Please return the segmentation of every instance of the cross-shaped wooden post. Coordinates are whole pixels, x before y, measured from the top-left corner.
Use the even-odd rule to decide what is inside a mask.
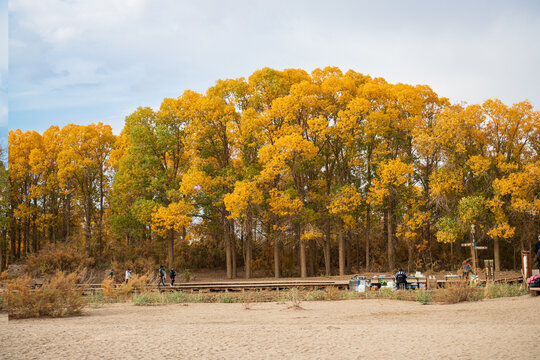
[[[477,250],[483,250],[487,249],[487,246],[477,246],[475,240],[474,233],[475,235],[475,227],[473,223],[471,231],[472,237],[472,243],[464,243],[460,245],[463,247],[467,247],[467,246],[471,248],[471,256],[473,263],[473,270],[476,275],[477,273]]]

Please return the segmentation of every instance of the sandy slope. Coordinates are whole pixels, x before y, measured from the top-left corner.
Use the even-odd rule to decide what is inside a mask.
[[[117,304],[86,310],[84,316],[61,319],[38,319],[6,321],[6,314],[0,315],[0,358],[5,359],[276,359],[513,359],[536,359],[540,349],[532,342],[539,340],[540,326],[538,315],[540,297],[525,296],[453,305],[433,305],[423,306],[417,303],[385,300],[356,300],[333,302],[309,302],[301,303],[305,310],[285,310],[286,305],[273,303],[254,304],[251,310],[244,310],[242,304],[197,304],[150,307],[137,307],[130,304]]]

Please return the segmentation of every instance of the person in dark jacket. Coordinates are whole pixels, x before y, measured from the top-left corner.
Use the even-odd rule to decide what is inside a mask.
[[[538,268],[540,271],[540,234],[538,237],[538,241],[535,243],[534,248],[534,252],[536,256],[536,259],[538,264]]]
[[[400,270],[396,273],[396,285],[398,290],[401,289],[406,289],[407,285],[407,275],[402,269],[398,269]]]
[[[174,269],[170,269],[171,287],[172,286],[174,286],[175,276],[176,278],[176,273]]]
[[[165,281],[166,275],[163,264],[161,265],[158,271],[159,277],[158,287],[160,285],[165,286]]]

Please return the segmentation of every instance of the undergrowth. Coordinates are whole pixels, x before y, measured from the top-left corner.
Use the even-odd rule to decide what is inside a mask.
[[[43,282],[42,286],[33,288],[30,277],[25,276],[12,280],[7,280],[7,291],[5,295],[8,305],[8,314],[9,318],[23,318],[49,316],[52,317],[62,317],[72,315],[80,314],[86,303],[81,292],[76,286],[77,274],[73,273],[68,275],[62,272],[57,272],[54,276]]]

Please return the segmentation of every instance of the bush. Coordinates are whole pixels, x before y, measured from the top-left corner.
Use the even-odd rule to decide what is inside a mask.
[[[104,279],[101,284],[102,292],[103,296],[108,299],[111,300],[116,299],[115,284],[114,286],[113,280],[108,279]]]
[[[143,292],[145,293],[138,294],[134,294],[132,300],[133,304],[137,306],[147,305],[163,305],[165,302],[162,295],[161,294],[153,292]]]
[[[104,297],[110,300],[116,301],[120,300],[124,301],[128,300],[133,292],[138,292],[140,293],[148,291],[148,285],[150,281],[149,277],[146,275],[133,275],[128,282],[124,282],[117,286],[113,282],[113,280],[107,279],[103,280],[101,285],[102,291]]]
[[[516,284],[506,283],[500,284],[489,284],[485,287],[484,292],[484,297],[487,298],[513,297],[527,294],[528,292],[527,288],[522,284],[514,283]]]
[[[327,297],[325,292],[321,290],[315,290],[308,292],[305,296],[305,300],[308,301],[319,301],[326,300]]]
[[[92,305],[94,307],[98,307],[103,303],[104,303],[108,302],[104,295],[103,296],[103,292],[96,292],[88,297],[87,299],[87,303]]]
[[[185,269],[182,274],[182,278],[186,283],[192,280],[192,277],[189,269]]]
[[[52,244],[45,247],[37,253],[29,256],[26,262],[26,271],[31,274],[36,275],[50,275],[56,273],[57,271],[74,272],[80,268],[88,267],[94,263],[94,260],[85,253],[76,250],[72,247],[65,245],[52,245]]]
[[[236,302],[234,297],[232,296],[227,292],[226,294],[221,297],[221,302],[224,303],[232,303]]]
[[[287,308],[295,310],[299,310],[303,309],[301,305],[300,292],[298,288],[292,288],[289,292],[289,298],[290,304]]]
[[[416,301],[424,305],[426,305],[432,302],[433,301],[432,296],[428,291],[424,289],[419,289],[421,290],[417,290],[416,295]]]
[[[52,278],[45,281],[41,288],[32,289],[31,279],[27,276],[22,277],[14,280],[8,281],[6,297],[8,304],[8,314],[10,318],[24,318],[45,316],[58,317],[80,314],[86,303],[81,292],[76,285],[77,274],[67,275],[61,272],[57,272]]]
[[[183,292],[167,292],[169,293],[165,293],[165,301],[168,303],[182,303],[191,302],[190,300],[193,296],[194,295],[190,295]]]
[[[433,301],[446,304],[453,304],[466,301],[478,301],[483,299],[483,289],[473,287],[465,286],[449,286],[449,287],[441,289],[436,290],[433,295]]]

